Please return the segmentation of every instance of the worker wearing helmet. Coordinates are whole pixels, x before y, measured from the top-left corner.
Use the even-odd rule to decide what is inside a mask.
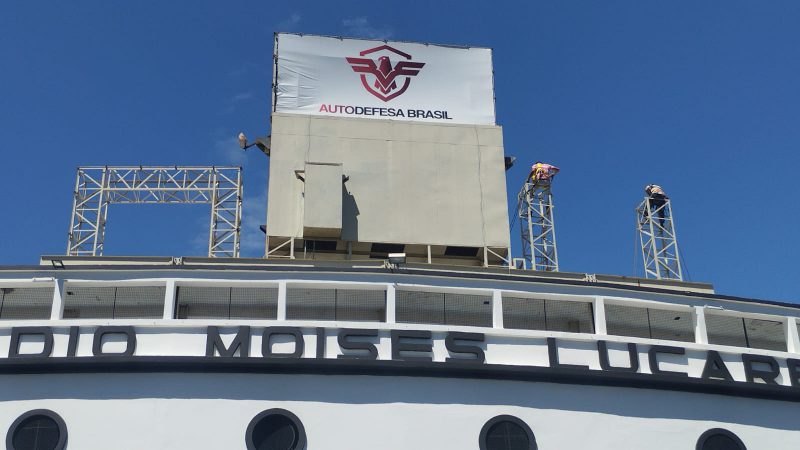
[[[550,164],[544,163],[538,161],[531,167],[531,171],[529,177],[534,184],[538,182],[551,180],[560,170],[559,168]]]
[[[665,214],[665,210],[664,206],[669,198],[661,187],[655,184],[650,184],[645,187],[645,192],[648,197],[649,206],[652,211],[658,211],[659,220],[662,228],[664,227]]]

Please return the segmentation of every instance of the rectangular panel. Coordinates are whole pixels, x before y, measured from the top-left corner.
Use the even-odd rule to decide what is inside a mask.
[[[591,303],[585,302],[550,300],[545,300],[545,313],[547,328],[550,331],[557,331],[579,333],[594,333],[594,323]]]
[[[116,289],[113,287],[72,287],[67,285],[65,289],[65,294],[63,298],[64,309],[63,314],[63,318],[105,318],[109,319],[113,318],[115,294]]]
[[[264,320],[266,319],[273,320],[277,319],[278,288],[235,287],[231,289],[230,314],[230,319],[251,319],[255,320],[260,319]]]
[[[386,315],[386,291],[377,290],[336,289],[336,320],[343,321],[367,321],[384,322]]]
[[[0,320],[11,319],[50,319],[54,289],[53,287],[44,287],[42,288],[0,288]]]
[[[445,293],[445,324],[450,325],[476,326],[483,327],[492,327],[492,297],[488,295],[477,295]]]
[[[164,305],[166,286],[135,286],[133,287],[120,287],[116,288],[116,295],[113,314],[113,318],[162,318],[164,313]]]
[[[438,324],[445,324],[444,305],[445,297],[443,293],[415,291],[396,290],[396,321],[399,323],[415,323]]]
[[[176,300],[177,308],[177,318],[182,319],[227,319],[230,315],[230,288],[224,287],[205,287],[179,286],[177,292],[177,296]]]
[[[647,338],[651,337],[648,319],[647,309],[621,305],[605,304],[605,312],[607,333],[611,335]]]
[[[303,237],[340,238],[342,230],[342,164],[305,163]]]
[[[784,323],[777,321],[745,318],[744,323],[749,345],[750,347],[754,348],[781,351],[787,351],[787,346],[786,337],[784,331]]]
[[[694,326],[691,311],[679,311],[655,309],[649,308],[648,311],[652,339],[657,339],[687,342],[695,342]]]
[[[709,343],[711,344],[747,347],[747,340],[745,334],[742,318],[738,317],[711,314],[705,313],[705,320]]]
[[[275,41],[276,87],[273,98],[273,111],[299,114],[469,124],[495,124],[492,58],[492,49],[483,48],[446,46],[416,43],[334,38],[310,35],[278,33]]]
[[[332,321],[336,320],[335,306],[336,304],[336,289],[315,289],[291,287],[287,288],[286,309],[287,320],[327,320]]]
[[[545,301],[541,299],[510,297],[503,296],[503,322],[504,328],[516,329],[540,330],[544,331],[547,329],[544,312],[544,305]]]

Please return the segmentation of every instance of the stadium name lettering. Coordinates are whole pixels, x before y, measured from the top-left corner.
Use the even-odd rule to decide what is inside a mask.
[[[247,326],[236,327],[234,336],[225,339],[217,326],[208,326],[206,332],[205,357],[210,358],[270,358],[293,359],[307,358],[326,359],[330,353],[326,347],[327,337],[335,335],[338,349],[336,358],[366,361],[384,359],[396,361],[433,362],[434,336],[430,330],[391,330],[389,342],[391,349],[389,358],[378,356],[379,329],[330,329],[322,328],[304,329],[299,327],[277,326],[258,329],[262,341],[259,350],[250,349],[254,330]],[[647,376],[676,377],[689,377],[688,370],[680,370],[678,364],[664,364],[664,358],[687,355],[684,347],[657,345],[646,346],[649,374],[640,370],[640,348],[634,343],[613,343],[625,349],[628,356],[626,364],[611,365],[609,353],[609,342],[602,340],[596,342],[596,349],[600,364],[600,372],[587,366],[561,363],[559,355],[563,349],[556,338],[546,338],[549,367],[536,367],[545,370],[558,370],[563,374],[572,375],[588,372],[628,373]],[[730,369],[731,360],[725,361],[718,351],[707,350],[700,379],[717,382],[741,382],[770,385],[787,385],[786,381],[779,382],[781,362],[770,355],[742,354],[738,356],[743,368],[744,379],[736,379]],[[11,331],[8,358],[53,358],[54,332],[52,327],[13,327]],[[137,332],[133,326],[98,326],[93,328],[92,355],[99,358],[111,356],[136,358]],[[444,342],[447,353],[444,364],[453,364],[478,366],[485,364],[487,348],[484,333],[444,332]],[[789,358],[782,361],[788,370],[789,383],[792,388],[800,388],[800,359]],[[74,326],[69,328],[66,357],[76,357],[81,328]],[[103,347],[104,340],[112,336],[117,343],[124,342],[124,351],[106,352]],[[34,353],[21,351],[22,343],[33,340],[40,343],[42,349]],[[314,348],[307,348],[305,336],[310,330],[315,334]],[[291,347],[292,351],[275,351],[276,343],[283,349]]]
[[[373,107],[344,105],[322,104],[317,112],[332,114],[340,114],[356,116],[400,117],[405,118],[428,119],[452,120],[447,110],[436,110],[414,109],[391,108]]]

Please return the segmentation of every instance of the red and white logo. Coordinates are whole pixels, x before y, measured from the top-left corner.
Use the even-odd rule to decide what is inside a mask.
[[[360,57],[380,52],[385,52],[376,59],[367,58],[347,57],[346,59],[351,66],[354,72],[361,74],[361,81],[366,90],[376,97],[385,102],[392,100],[405,92],[409,86],[412,76],[416,76],[425,63],[411,61],[412,57],[408,54],[387,45],[383,45],[360,52]],[[406,58],[392,65],[390,56]],[[402,82],[402,86],[398,88],[398,80]]]

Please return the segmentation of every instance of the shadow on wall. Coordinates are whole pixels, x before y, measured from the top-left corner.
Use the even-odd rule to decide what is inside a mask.
[[[342,207],[342,240],[357,242],[358,240],[358,217],[360,212],[355,197],[347,190],[345,182],[342,186],[342,194],[343,198]]]
[[[527,382],[375,376],[266,375],[254,374],[87,374],[0,376],[0,398],[4,401],[46,399],[83,399],[88,400],[157,398],[292,401],[359,405],[387,403],[453,405],[498,405],[535,408],[539,410],[561,410],[633,417],[715,421],[785,430],[800,430],[796,403],[679,392]]]

